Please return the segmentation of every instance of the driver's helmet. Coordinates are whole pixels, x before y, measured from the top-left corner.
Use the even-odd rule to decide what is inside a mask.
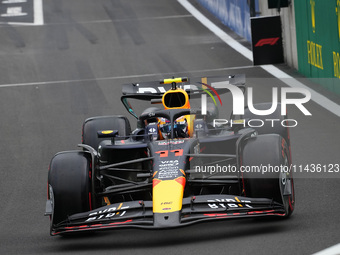
[[[188,128],[188,124],[187,119],[183,116],[178,118],[177,118],[174,125],[175,137],[178,138],[185,138],[189,137],[188,131],[189,132]]]
[[[170,137],[171,131],[171,123],[168,119],[161,117],[159,118],[158,119],[158,124],[160,135],[160,139],[168,139],[166,138]]]
[[[174,138],[184,138],[189,137],[188,132],[188,123],[185,117],[183,116],[178,118],[177,118],[174,123]],[[160,134],[160,139],[166,139],[170,138],[171,134],[171,124],[169,120],[165,118],[161,117],[162,118],[158,118],[158,123]]]

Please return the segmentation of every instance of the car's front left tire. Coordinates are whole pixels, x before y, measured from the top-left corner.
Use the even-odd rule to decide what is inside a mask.
[[[87,152],[79,151],[60,152],[54,156],[51,161],[48,176],[48,197],[52,202],[53,214],[52,212],[51,222],[52,226],[66,220],[68,216],[77,213],[85,212],[90,210],[91,198],[91,192],[90,175],[89,177],[91,163],[90,156]]]

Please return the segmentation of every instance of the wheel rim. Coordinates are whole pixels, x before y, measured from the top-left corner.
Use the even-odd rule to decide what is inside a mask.
[[[285,152],[284,163],[282,169],[280,173],[280,178],[279,178],[281,190],[283,204],[285,209],[285,212],[287,216],[292,212],[294,208],[293,197],[294,192],[293,179],[290,171],[290,167],[287,155]]]

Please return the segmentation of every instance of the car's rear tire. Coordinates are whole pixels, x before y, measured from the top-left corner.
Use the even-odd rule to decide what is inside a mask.
[[[90,172],[90,156],[88,153],[80,151],[71,151],[67,152],[62,152],[57,154],[52,158],[48,176],[49,198],[52,202],[53,214],[52,212],[51,222],[52,226],[66,220],[68,216],[77,213],[89,211],[91,202],[91,187],[89,174]]]
[[[288,170],[290,165],[289,152],[286,142],[282,137],[276,134],[269,134],[265,135],[258,135],[247,140],[242,151],[242,161],[245,197],[268,198],[284,205],[286,216],[290,216],[294,209],[294,183],[291,174]],[[259,169],[260,172],[250,172],[250,169]]]
[[[85,120],[82,130],[82,143],[88,145],[97,150],[99,145],[101,141],[105,140],[105,138],[98,138],[97,131],[106,130],[118,130],[118,136],[127,136],[131,133],[131,129],[130,124],[128,120],[125,116],[102,116],[100,117],[93,117]]]

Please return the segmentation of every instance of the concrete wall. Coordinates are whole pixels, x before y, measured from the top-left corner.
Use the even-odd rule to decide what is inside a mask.
[[[215,15],[219,19],[220,19],[223,24],[234,30],[237,34],[241,36],[250,42],[251,40],[250,15],[249,0],[195,0],[198,2],[205,8]],[[256,9],[258,10],[258,0],[255,0]]]
[[[229,27],[241,36],[251,42],[250,20],[249,7],[249,0],[195,0],[221,20],[222,23]],[[283,27],[283,41],[285,62],[290,66],[298,69],[298,65],[295,22],[294,0],[292,0],[291,5],[287,8],[282,8],[280,13]],[[255,7],[256,11],[259,15],[257,16],[264,16],[279,15],[278,11],[275,9],[268,9],[268,5],[267,0],[255,0]]]
[[[312,78],[326,88],[340,95],[340,0],[291,0],[289,7],[281,8],[280,12],[276,9],[268,9],[268,0],[255,0],[256,4],[257,16],[266,16],[281,15],[284,53],[285,62],[290,66],[296,69],[307,77]],[[250,0],[195,0],[210,11],[226,25],[250,42],[251,36],[249,14],[249,6]]]

